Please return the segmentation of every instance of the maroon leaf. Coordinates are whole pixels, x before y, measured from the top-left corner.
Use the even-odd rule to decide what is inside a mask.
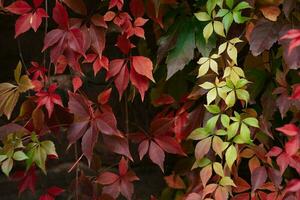
[[[101,173],[97,178],[96,182],[103,185],[110,185],[117,181],[119,178],[119,176],[111,172],[103,172],[105,173]]]
[[[87,9],[85,4],[83,0],[63,0],[64,3],[75,12],[82,15],[86,15],[87,13]]]
[[[47,193],[48,193],[53,196],[55,197],[60,195],[60,194],[64,192],[64,189],[61,188],[56,186],[53,186],[47,189]]]
[[[136,17],[142,17],[144,15],[145,11],[145,6],[142,0],[131,0],[130,3],[130,10],[133,16]]]
[[[279,33],[282,26],[277,22],[273,22],[265,20],[260,20],[255,26],[251,34],[250,39],[250,49],[252,53],[254,56],[258,56],[260,54],[265,50],[269,50],[272,46],[279,38]]]
[[[132,47],[130,41],[127,36],[128,35],[122,34],[124,35],[119,35],[117,39],[117,46],[121,51],[122,53],[127,55],[130,51],[130,50]]]
[[[251,175],[252,192],[254,192],[259,188],[266,182],[267,178],[267,172],[265,167],[261,166],[261,167],[256,168]]]
[[[276,161],[280,169],[281,174],[283,174],[289,163],[290,158],[289,157],[285,152],[281,154],[277,157]]]
[[[173,137],[167,136],[159,136],[154,138],[155,142],[165,151],[169,153],[181,155],[186,155],[183,151],[180,145]]]
[[[124,138],[119,137],[115,136],[113,136],[103,135],[103,141],[104,143],[110,151],[114,152],[118,154],[123,155],[130,159],[131,160],[133,160],[131,154],[129,150],[128,141]]]
[[[143,140],[145,141],[142,141],[139,145],[138,149],[139,155],[140,160],[142,160],[145,155],[148,151],[149,147],[149,141],[147,140]]]
[[[123,0],[110,0],[109,6],[109,10],[110,9],[116,6],[117,6],[118,10],[121,10],[123,6],[124,3]]]
[[[119,99],[123,98],[122,97],[122,95],[126,89],[128,85],[129,81],[129,72],[127,67],[126,65],[122,67],[115,79],[114,82],[119,93]]]
[[[90,124],[92,125],[87,129],[82,138],[81,145],[82,151],[84,156],[88,159],[89,165],[89,167],[92,159],[93,151],[93,150],[98,138],[98,130],[95,126],[94,124]]]

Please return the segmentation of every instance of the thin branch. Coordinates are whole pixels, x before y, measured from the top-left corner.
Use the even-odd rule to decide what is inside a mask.
[[[48,31],[48,19],[46,16],[45,22],[44,37],[45,37]],[[45,50],[43,54],[43,64],[45,68],[46,66],[46,60],[47,50]],[[45,0],[45,10],[47,14],[48,12],[48,0]]]
[[[19,56],[23,66],[24,66],[26,73],[27,75],[28,73],[28,69],[25,63],[23,56],[21,45],[20,39],[18,37],[17,41],[18,47]]]

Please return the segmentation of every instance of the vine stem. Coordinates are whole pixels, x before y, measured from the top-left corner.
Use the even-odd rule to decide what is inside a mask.
[[[79,166],[77,163],[76,168],[76,172],[74,173],[76,173],[75,188],[75,196],[76,200],[79,200],[79,169],[80,171]],[[77,141],[75,144],[75,149],[74,147],[75,153],[75,160],[79,159],[78,158],[78,152]]]
[[[127,100],[128,96],[127,91],[125,91],[124,98],[124,105],[125,121],[125,132],[127,136],[129,132],[129,121],[128,106]]]
[[[23,66],[24,66],[26,73],[27,74],[28,74],[28,70],[26,65],[25,62],[24,58],[23,57],[22,49],[20,40],[18,37],[17,41],[18,47],[19,56]]]
[[[44,37],[45,37],[48,31],[48,19],[46,16],[45,22]],[[43,54],[43,62],[44,68],[46,65],[46,55],[47,55],[46,51],[47,53],[46,49]],[[48,0],[45,0],[45,10],[47,14],[48,12]]]

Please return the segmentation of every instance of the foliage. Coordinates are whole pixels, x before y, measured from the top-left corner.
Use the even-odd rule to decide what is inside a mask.
[[[38,61],[25,62],[22,56],[14,72],[15,83],[0,83],[0,114],[13,119],[0,128],[1,143],[0,162],[2,172],[17,182],[20,195],[29,188],[34,194],[37,181],[36,173],[40,170],[46,175],[54,159],[61,159],[56,149],[64,149],[68,154],[75,150],[75,161],[69,172],[75,171],[75,190],[64,190],[57,186],[47,187],[38,199],[54,199],[62,194],[77,199],[117,199],[122,196],[128,199],[140,199],[134,192],[134,185],[144,181],[133,169],[140,164],[154,163],[165,175],[166,188],[160,193],[147,198],[166,200],[235,199],[300,199],[300,138],[299,117],[300,81],[298,72],[300,65],[300,29],[299,0],[268,1],[264,0],[211,0],[207,1],[147,0],[106,0],[102,1],[66,0],[51,2],[47,0],[21,0],[10,2],[0,0],[0,15],[18,15],[15,24],[15,38],[21,40],[24,35],[38,34],[38,30],[44,31],[43,41],[38,41],[43,47]],[[117,163],[106,166],[99,164],[103,149],[112,154]],[[66,76],[70,79],[71,87],[63,87],[65,80],[54,82],[53,77]],[[93,173],[92,178],[84,174],[81,165],[87,165]],[[82,185],[91,188],[92,193],[84,197]],[[69,146],[63,146],[61,133],[66,133]],[[91,84],[102,85],[96,90]],[[138,162],[147,158],[151,162]]]

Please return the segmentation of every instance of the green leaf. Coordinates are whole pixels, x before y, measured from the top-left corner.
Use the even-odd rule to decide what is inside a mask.
[[[259,124],[257,119],[253,117],[250,117],[246,118],[242,121],[245,123],[250,126],[254,127],[259,128]]]
[[[175,47],[170,51],[166,59],[167,69],[167,79],[168,79],[173,76],[176,72],[183,69],[194,57],[194,50],[196,46],[195,43],[195,29],[194,25],[195,23],[189,19],[184,19],[186,20],[182,20],[181,24],[182,24],[181,28],[176,32],[178,32],[178,36]]]
[[[229,14],[229,10],[227,9],[220,9],[217,14],[216,17],[224,17],[228,12]]]
[[[209,132],[204,128],[198,128],[193,131],[192,132],[188,137],[187,139],[197,140],[201,140],[209,136]]]
[[[22,161],[28,159],[28,156],[22,151],[16,151],[13,156],[13,159],[17,161]]]
[[[236,92],[237,98],[246,102],[246,104],[247,104],[250,98],[249,92],[243,89],[237,89]]]
[[[226,5],[231,9],[232,9],[234,4],[234,0],[226,0]]]
[[[239,3],[233,10],[235,11],[239,11],[243,9],[252,8],[249,4],[248,2],[243,1]]]
[[[229,116],[225,115],[227,114],[222,114],[221,117],[221,122],[224,127],[227,128],[229,127],[230,120]]]
[[[223,167],[219,162],[214,162],[213,164],[213,168],[216,174],[217,174],[222,177],[224,176],[224,172]]]
[[[244,79],[239,79],[236,84],[236,88],[241,88],[248,84],[250,82],[248,80]]]
[[[205,105],[206,109],[211,113],[213,114],[217,114],[221,112],[221,111],[218,105]]]
[[[243,123],[242,122],[240,130],[240,134],[239,135],[235,137],[234,142],[240,144],[250,144],[251,142],[250,131],[248,127]]]
[[[228,140],[229,140],[235,136],[236,135],[239,128],[239,124],[240,126],[239,122],[235,122],[233,123],[229,126],[227,131],[228,135]]]
[[[233,16],[231,12],[230,12],[224,16],[222,20],[222,22],[224,25],[224,27],[227,34],[228,32],[230,27],[233,22]]]
[[[3,173],[7,176],[9,176],[10,171],[12,170],[13,164],[13,159],[11,158],[6,159],[2,164],[1,167]]]
[[[230,177],[224,176],[226,177],[224,177],[220,180],[219,184],[223,186],[232,186],[236,187],[235,183],[233,181]]]
[[[225,159],[228,166],[231,171],[231,169],[233,164],[237,158],[237,151],[236,149],[232,144],[227,150],[225,154]]]
[[[44,148],[40,147],[37,147],[34,152],[33,159],[34,161],[41,170],[46,174],[45,161],[46,163],[47,154]]]
[[[8,158],[7,155],[0,155],[0,162],[1,162]]]
[[[242,24],[249,20],[250,18],[242,16],[243,15],[239,12],[234,11],[233,14],[233,18],[236,23],[241,24]]]
[[[229,107],[235,106],[234,105],[236,101],[235,92],[233,91],[231,91],[227,96],[225,100],[226,105]]]
[[[207,158],[205,157],[199,160],[196,160],[192,167],[192,170],[199,167],[202,168],[212,163],[211,162],[208,158]]]
[[[217,115],[215,116],[210,118],[207,122],[205,126],[206,129],[211,132],[215,129],[217,121],[218,121],[219,117],[219,115]]]
[[[209,0],[208,2],[207,0],[206,7],[209,15],[211,15],[212,11],[213,10],[214,10],[217,4],[217,0]]]
[[[210,21],[211,19],[210,15],[209,15],[205,12],[199,12],[194,14],[196,18],[200,21]]]

